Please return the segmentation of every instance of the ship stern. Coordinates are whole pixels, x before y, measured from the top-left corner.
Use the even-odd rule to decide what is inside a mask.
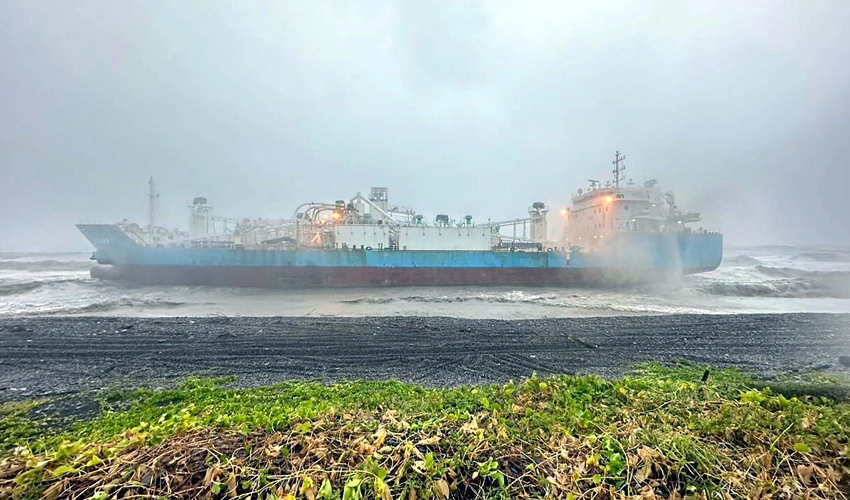
[[[723,253],[723,235],[719,233],[700,232],[698,233],[678,233],[678,244],[682,270],[683,274],[693,274],[713,271],[718,268],[722,261]]]

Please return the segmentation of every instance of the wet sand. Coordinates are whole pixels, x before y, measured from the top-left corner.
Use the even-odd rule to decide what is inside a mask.
[[[474,385],[519,380],[532,374],[595,374],[607,377],[621,376],[630,364],[648,361],[671,363],[681,358],[716,366],[735,366],[761,376],[797,370],[818,370],[850,376],[850,369],[839,364],[839,355],[850,355],[850,315],[804,314],[770,314],[762,315],[693,315],[583,318],[506,321],[430,317],[328,318],[207,317],[203,318],[79,318],[40,317],[0,319],[0,401],[89,391],[111,386],[166,386],[191,375],[210,376],[235,375],[240,385],[262,385],[292,379],[341,380],[345,379],[400,380],[428,386]]]

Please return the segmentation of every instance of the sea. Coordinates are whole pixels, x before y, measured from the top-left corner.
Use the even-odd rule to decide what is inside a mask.
[[[441,316],[470,318],[521,319],[626,315],[717,314],[810,312],[817,313],[850,313],[850,248],[791,246],[759,246],[755,247],[727,247],[721,267],[712,272],[682,277],[667,283],[614,289],[529,287],[427,287],[293,291],[241,288],[185,286],[141,286],[101,281],[91,278],[89,272],[93,264],[88,253],[0,253],[0,317],[44,315],[161,317],[246,316]]]

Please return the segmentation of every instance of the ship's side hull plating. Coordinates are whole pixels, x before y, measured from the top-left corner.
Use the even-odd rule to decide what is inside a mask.
[[[118,265],[114,266],[95,266],[90,273],[96,278],[125,281],[145,285],[188,285],[281,288],[291,289],[325,287],[426,286],[472,286],[495,285],[554,286],[616,286],[664,281],[675,277],[678,272],[648,271],[637,272],[627,269],[506,269],[484,268],[462,269],[432,268],[351,268],[329,267],[298,268],[294,267],[243,267]]]
[[[668,233],[621,233],[600,250],[594,253],[549,251],[527,252],[481,251],[267,250],[157,247],[139,246],[118,228],[110,225],[84,225],[79,228],[97,248],[95,257],[100,265],[92,268],[92,277],[121,280],[143,284],[242,286],[278,288],[458,285],[537,285],[544,286],[601,285],[612,286],[665,280],[678,275],[709,271],[719,266],[722,255],[722,236],[718,234]]]

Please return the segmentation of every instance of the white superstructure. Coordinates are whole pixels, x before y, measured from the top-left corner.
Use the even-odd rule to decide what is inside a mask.
[[[389,226],[384,224],[337,224],[333,226],[334,242],[334,248],[341,250],[352,249],[367,249],[381,250],[390,246],[390,235]]]
[[[600,247],[618,232],[681,232],[692,231],[685,224],[700,221],[699,213],[682,213],[676,205],[674,196],[671,192],[664,193],[657,186],[655,180],[650,180],[639,186],[631,181],[625,182],[623,175],[625,157],[617,152],[614,162],[614,181],[603,184],[595,180],[590,180],[590,188],[580,189],[572,198],[571,208],[562,211],[565,221],[565,238],[569,246],[590,250]]]
[[[398,241],[399,249],[404,250],[491,250],[493,246],[493,228],[486,226],[462,226],[458,227],[448,226],[404,226],[399,228]]]
[[[557,244],[547,240],[547,216],[549,209],[544,203],[536,202],[529,207],[527,217],[496,222],[474,223],[471,214],[455,220],[444,214],[439,214],[431,221],[408,207],[391,204],[387,187],[372,187],[367,198],[359,193],[349,200],[340,199],[333,202],[310,202],[297,206],[293,218],[235,220],[215,215],[208,199],[202,196],[195,197],[190,206],[189,231],[170,230],[156,225],[156,192],[151,178],[149,195],[150,205],[150,220],[147,228],[125,221],[118,223],[124,232],[140,244],[155,246],[201,247],[259,249],[333,249],[343,251],[365,250],[422,251],[534,251],[553,250]]]

